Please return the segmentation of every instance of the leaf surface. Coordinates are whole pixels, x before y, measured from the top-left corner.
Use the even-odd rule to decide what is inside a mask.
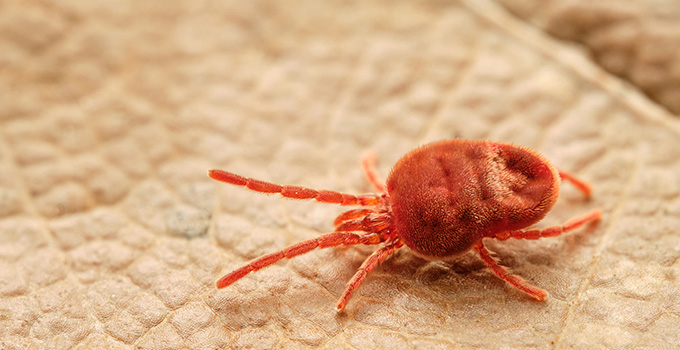
[[[90,349],[345,348],[369,349],[632,348],[661,348],[679,345],[680,289],[680,126],[669,105],[658,104],[637,90],[647,87],[631,77],[632,85],[605,71],[583,49],[542,32],[541,12],[530,13],[526,4],[503,1],[503,5],[540,26],[516,18],[502,5],[489,1],[438,2],[248,1],[203,2],[185,1],[60,2],[52,4],[8,1],[0,7],[0,348]],[[261,255],[332,230],[332,221],[344,208],[313,202],[285,200],[210,181],[205,170],[219,168],[266,181],[353,193],[372,192],[358,163],[364,149],[376,152],[382,177],[404,153],[426,142],[453,137],[511,142],[538,150],[561,167],[593,184],[593,200],[586,201],[566,183],[557,204],[538,227],[559,224],[597,207],[604,211],[603,221],[561,237],[531,241],[487,242],[505,267],[550,293],[546,302],[536,302],[500,282],[472,252],[446,262],[422,260],[403,248],[369,275],[341,315],[333,309],[347,282],[372,249],[368,247],[317,250],[252,274],[226,289],[215,290],[217,278]],[[624,31],[604,35],[609,40],[634,40],[643,52],[663,49],[663,41],[644,42]],[[571,24],[589,12],[579,11],[559,23]]]

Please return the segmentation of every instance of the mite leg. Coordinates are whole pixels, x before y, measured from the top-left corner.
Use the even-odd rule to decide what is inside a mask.
[[[558,172],[562,180],[568,181],[580,191],[583,193],[586,198],[590,198],[592,190],[590,184],[578,178],[572,174],[566,171],[558,169]]]
[[[374,211],[371,209],[361,208],[359,209],[354,209],[341,213],[334,221],[334,226],[337,227],[346,221],[350,221],[359,218],[361,218]]]
[[[341,297],[336,307],[337,311],[342,312],[354,292],[360,285],[368,274],[377,266],[377,264],[384,260],[389,256],[394,253],[394,251],[403,245],[403,243],[399,241],[393,241],[372,253],[362,264],[361,266],[350,281],[345,291]]]
[[[381,180],[379,175],[376,169],[375,170],[376,157],[374,153],[370,151],[366,151],[363,155],[361,159],[361,164],[364,171],[367,179],[373,186],[377,191],[383,194],[387,192],[386,191],[384,185],[384,181]]]
[[[314,199],[320,202],[344,205],[354,205],[367,206],[376,205],[381,202],[381,196],[373,194],[354,195],[324,190],[317,190],[303,187],[287,185],[280,185],[245,177],[221,170],[212,169],[208,171],[208,176],[215,180],[247,188],[254,191],[265,193],[278,193],[287,198],[298,199]]]
[[[232,284],[250,273],[269,266],[285,258],[289,259],[299,255],[304,254],[316,248],[326,248],[344,245],[345,246],[361,244],[369,245],[374,244],[380,244],[382,240],[379,235],[375,234],[361,235],[349,232],[334,232],[328,234],[322,235],[316,238],[297,243],[277,252],[265,255],[256,259],[248,264],[231,272],[219,279],[216,283],[217,288],[223,288]]]
[[[515,275],[510,274],[506,268],[499,265],[496,259],[492,257],[489,251],[485,247],[482,242],[481,242],[474,246],[474,247],[479,253],[486,266],[490,268],[495,275],[517,289],[525,293],[538,300],[544,300],[547,295],[546,291],[536,287],[526,284],[523,279]]]
[[[593,210],[593,211],[567,221],[564,225],[558,226],[553,226],[542,229],[519,230],[502,232],[495,235],[494,238],[501,240],[506,240],[510,238],[521,239],[527,239],[532,240],[544,237],[554,237],[576,229],[588,223],[596,221],[600,219],[602,215],[601,210]]]
[[[353,231],[376,232],[381,232],[390,227],[390,222],[388,216],[384,214],[378,214],[374,215],[368,214],[363,217],[363,218],[355,220],[348,220],[342,223],[336,227],[336,231]]]

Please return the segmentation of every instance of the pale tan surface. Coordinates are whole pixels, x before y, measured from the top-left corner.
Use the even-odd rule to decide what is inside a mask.
[[[541,348],[671,348],[680,343],[680,126],[676,119],[632,88],[601,70],[571,45],[551,39],[489,1],[452,2],[284,2],[107,1],[5,2],[0,8],[0,349],[124,349],[307,348]],[[594,183],[594,199],[588,203],[569,185],[542,226],[558,224],[598,206],[606,213],[602,223],[563,237],[534,241],[488,242],[505,266],[551,294],[545,303],[532,301],[495,278],[473,253],[449,262],[426,262],[403,249],[372,273],[341,316],[332,310],[347,281],[372,249],[358,248],[317,251],[252,275],[220,292],[213,287],[216,278],[254,257],[328,231],[341,207],[285,200],[211,182],[204,173],[213,166],[272,181],[352,192],[370,191],[358,164],[362,150],[371,148],[379,155],[382,176],[401,155],[425,141],[455,137],[510,141],[538,149],[559,165]]]
[[[655,100],[675,114],[680,114],[680,1],[671,0],[498,0],[512,12],[560,38],[576,41],[588,47],[595,61],[608,71],[630,81]]]

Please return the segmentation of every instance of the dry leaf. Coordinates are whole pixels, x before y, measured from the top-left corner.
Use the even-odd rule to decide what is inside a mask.
[[[521,17],[527,19],[557,37],[582,43],[589,48],[595,61],[608,71],[630,81],[656,101],[676,114],[680,114],[680,20],[680,2],[639,0],[624,1],[608,0],[596,1],[574,0],[541,1],[531,0],[498,0],[511,11]]]
[[[680,125],[673,116],[626,83],[603,70],[575,45],[554,39],[489,0],[455,2],[231,1],[220,2],[112,1],[4,2],[0,7],[0,349],[115,349],[426,348],[458,349],[531,348],[671,348],[680,344],[680,181]],[[224,290],[215,290],[216,278],[255,257],[331,230],[340,207],[263,195],[208,180],[206,169],[221,168],[269,181],[358,193],[370,191],[359,166],[360,152],[371,148],[379,157],[382,176],[402,154],[425,142],[453,137],[513,142],[530,147],[594,184],[594,199],[585,202],[574,188],[565,185],[556,207],[539,226],[555,225],[597,207],[606,213],[601,223],[559,238],[488,243],[506,267],[551,294],[546,302],[535,302],[498,280],[473,253],[447,262],[428,262],[403,249],[373,272],[351,300],[344,314],[337,315],[333,308],[346,283],[372,249],[362,248],[318,250],[253,274]],[[642,53],[669,48],[612,28],[603,41],[632,40]],[[546,27],[555,33],[555,23],[570,25],[590,12],[552,12]],[[677,90],[676,66],[661,83]],[[524,18],[547,18],[523,4]],[[627,76],[639,66],[628,62],[620,73]],[[502,1],[516,13],[518,5]],[[632,77],[640,89],[648,86]]]

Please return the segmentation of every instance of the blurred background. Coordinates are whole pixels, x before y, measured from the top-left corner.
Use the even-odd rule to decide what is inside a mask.
[[[680,2],[659,0],[609,1],[568,0],[372,1],[28,1],[0,0],[0,349],[109,349],[436,348],[670,348],[680,343],[680,283],[680,182]],[[371,148],[378,156],[382,177],[403,154],[423,143],[446,138],[487,139],[516,143],[539,150],[557,165],[593,183],[594,199],[585,202],[576,190],[565,184],[561,199],[540,226],[556,225],[596,207],[606,212],[600,224],[564,237],[532,242],[488,242],[505,267],[551,293],[547,302],[538,304],[504,285],[471,253],[450,262],[426,262],[403,249],[371,274],[341,316],[333,308],[349,279],[372,249],[358,248],[317,251],[263,270],[222,291],[214,288],[215,279],[255,257],[332,230],[332,220],[342,209],[331,205],[285,200],[212,182],[205,171],[216,167],[268,181],[355,193],[372,192],[358,164],[362,152]]]

